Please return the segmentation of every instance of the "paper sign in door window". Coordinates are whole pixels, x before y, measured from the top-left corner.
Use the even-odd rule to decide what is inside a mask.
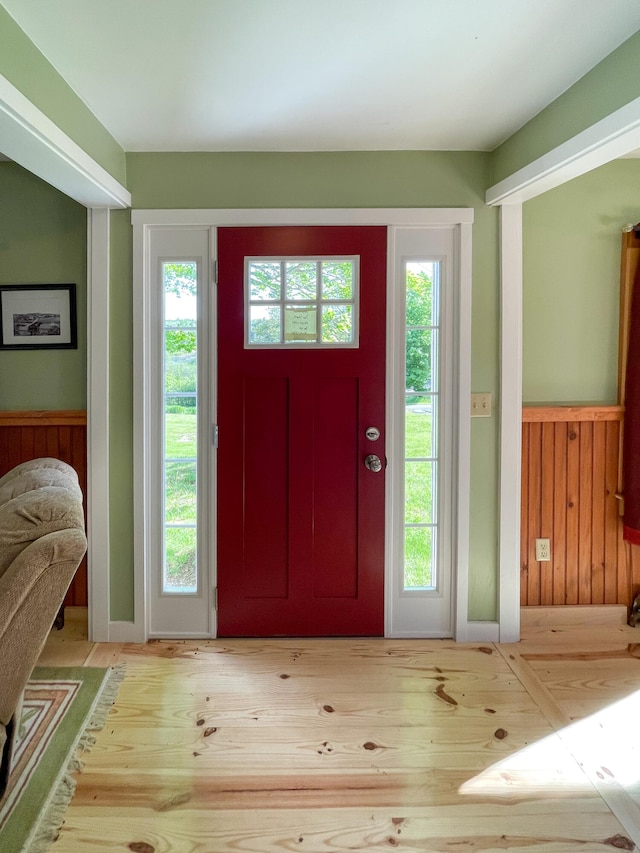
[[[315,306],[303,307],[291,307],[287,306],[285,309],[285,330],[284,339],[288,342],[313,342],[317,341],[317,309]]]

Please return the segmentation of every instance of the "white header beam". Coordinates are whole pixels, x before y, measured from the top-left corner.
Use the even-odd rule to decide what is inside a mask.
[[[622,156],[640,147],[640,97],[624,106],[488,189],[486,193],[486,203],[490,205],[509,204],[520,204],[562,184]]]
[[[7,157],[88,208],[126,208],[131,206],[131,194],[1,74],[0,76],[0,149]]]

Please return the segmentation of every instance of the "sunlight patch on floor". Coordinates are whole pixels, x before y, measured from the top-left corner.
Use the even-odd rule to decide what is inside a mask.
[[[492,766],[463,784],[459,793],[470,795],[493,794],[498,796],[516,792],[527,794],[543,789],[548,793],[551,789],[560,796],[593,787],[624,788],[630,795],[640,794],[640,736],[638,725],[640,718],[640,690],[582,720],[578,721],[526,747]]]

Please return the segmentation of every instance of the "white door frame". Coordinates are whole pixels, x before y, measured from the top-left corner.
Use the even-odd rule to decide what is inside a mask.
[[[149,343],[145,323],[148,295],[148,247],[151,230],[167,228],[278,225],[382,225],[388,227],[422,227],[426,228],[453,227],[457,230],[457,267],[459,332],[456,337],[458,428],[454,453],[457,463],[455,475],[458,495],[454,523],[454,636],[462,641],[477,633],[468,621],[468,551],[470,468],[470,425],[469,418],[471,339],[471,231],[473,208],[447,208],[443,209],[364,209],[224,210],[136,210],[131,213],[134,235],[134,406],[134,488],[135,616],[133,632],[140,642],[148,638],[148,625],[146,603],[146,557],[149,539],[147,515],[144,511],[149,479],[148,463],[146,457],[145,425],[149,419],[144,408],[145,367]],[[497,635],[497,623],[479,623],[485,625],[482,637],[487,635],[486,628],[491,625],[490,635]],[[393,347],[394,343],[391,339],[387,345]]]

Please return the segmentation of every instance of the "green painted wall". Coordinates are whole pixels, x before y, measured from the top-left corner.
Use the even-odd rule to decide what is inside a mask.
[[[640,160],[628,159],[615,161],[525,203],[523,211],[524,241],[523,265],[524,275],[523,306],[523,398],[525,402],[582,402],[615,403],[617,398],[617,355],[621,229],[627,223],[640,221]]]
[[[488,154],[452,152],[349,152],[289,154],[261,153],[217,154],[197,153],[127,154],[128,187],[132,191],[134,208],[391,207],[474,207],[475,213],[473,256],[473,388],[498,393],[498,213],[482,203],[487,180]],[[491,620],[496,617],[497,516],[497,420],[473,420],[472,426],[470,618]],[[131,399],[126,397],[130,387],[130,295],[127,308],[121,309],[122,326],[112,332],[111,382],[117,401],[111,427],[112,481],[123,482],[131,465],[130,435],[132,416]],[[112,544],[117,542],[119,564],[112,558],[113,619],[132,619],[129,577],[123,564],[132,565],[132,541],[127,519],[132,510],[131,497],[122,490],[112,500]],[[114,232],[114,256],[129,259],[131,234],[119,225]],[[124,263],[112,285],[123,299],[127,269]]]
[[[78,324],[78,349],[72,350],[22,351],[0,350],[0,410],[23,410],[86,409],[86,290],[87,270],[86,255],[87,229],[85,208],[15,164],[3,161],[0,165],[0,284],[76,283]]]
[[[570,88],[494,151],[491,162],[491,186],[503,179],[631,101],[640,96],[640,32],[637,32]]]
[[[98,120],[18,26],[5,9],[0,4],[0,73],[119,182],[126,185],[125,157],[124,151]]]
[[[471,199],[478,205],[483,197],[487,176],[487,155],[474,152],[414,152],[271,153],[127,153],[128,188],[132,194],[134,208],[210,208],[312,207],[443,206],[453,207],[466,204]]]

